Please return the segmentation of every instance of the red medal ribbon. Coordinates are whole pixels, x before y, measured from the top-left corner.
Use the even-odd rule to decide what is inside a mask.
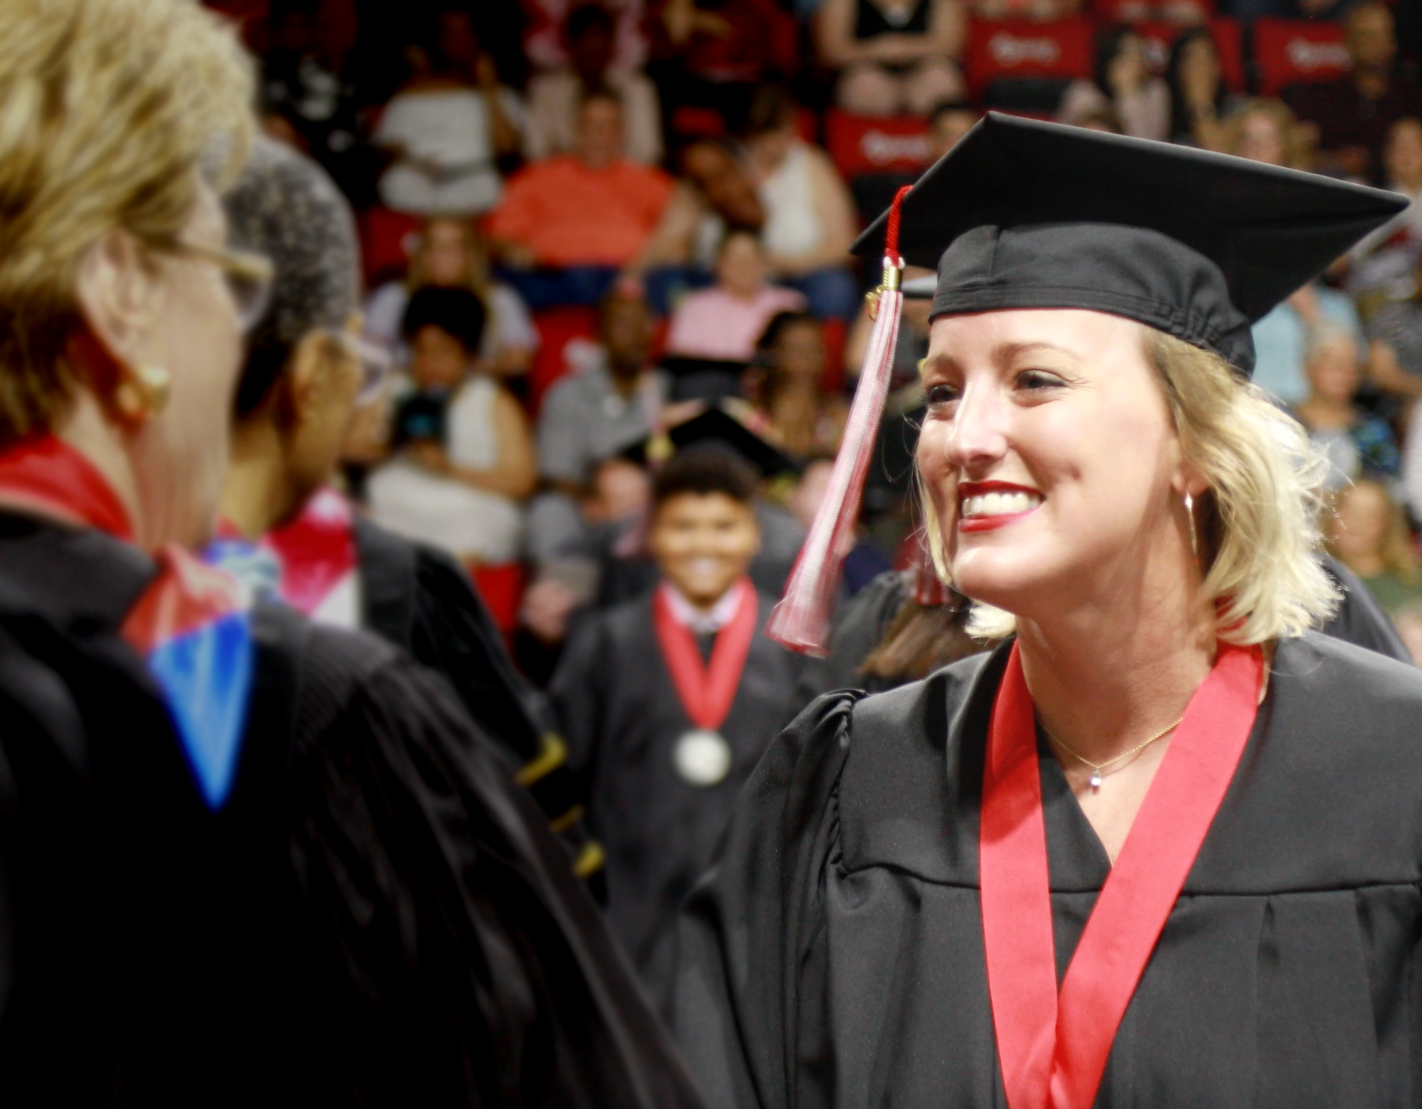
[[[0,454],[0,503],[27,512],[35,512],[76,525],[94,527],[124,541],[132,542],[134,537],[128,512],[102,473],[77,449],[52,435],[26,441]]]
[[[1004,1086],[1010,1109],[1087,1109],[1095,1100],[1116,1031],[1238,765],[1254,722],[1263,678],[1262,650],[1221,644],[1211,672],[1192,697],[1083,932],[1058,993],[1048,863],[1034,712],[1015,643],[994,705],[984,774],[980,834],[980,882],[988,982]]]
[[[717,636],[708,667],[704,664],[693,633],[677,620],[663,589],[656,590],[653,600],[654,625],[660,648],[686,715],[697,728],[716,731],[729,714],[738,689],[758,623],[758,607],[753,586],[744,578],[734,587],[741,591],[736,613]]]

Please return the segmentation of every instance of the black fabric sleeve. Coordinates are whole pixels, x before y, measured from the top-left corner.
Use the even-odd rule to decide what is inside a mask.
[[[528,796],[511,784],[511,768],[502,754],[472,726],[446,686],[421,666],[371,638],[315,629],[302,668],[303,694],[292,767],[292,858],[309,930],[312,972],[327,1003],[323,1030],[332,1068],[364,1103],[414,1105],[691,1107],[698,1101],[666,1035],[650,1012],[587,891],[570,874],[565,855]]]
[[[845,603],[834,621],[827,657],[807,659],[796,687],[791,708],[797,713],[817,697],[834,690],[867,688],[861,670],[865,661],[879,644],[887,628],[908,598],[904,574],[899,571],[889,571],[880,575],[857,595]]]
[[[554,716],[568,747],[568,764],[583,798],[590,796],[593,776],[600,753],[603,723],[606,716],[605,698],[612,686],[609,668],[617,664],[615,648],[607,631],[605,615],[597,614],[579,623],[570,637],[548,689]]]
[[[675,1028],[682,1050],[704,1097],[713,1109],[779,1109],[833,1104],[833,1093],[827,1034],[829,1014],[814,1009],[826,994],[807,980],[826,973],[823,926],[824,872],[838,852],[837,787],[849,752],[851,711],[859,696],[845,692],[816,700],[775,742],[748,783],[714,867],[688,901],[680,923]]]

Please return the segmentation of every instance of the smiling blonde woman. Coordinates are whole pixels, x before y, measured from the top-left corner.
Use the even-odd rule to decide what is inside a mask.
[[[1249,325],[1398,207],[1375,191],[1214,154],[989,115],[903,201],[904,262],[938,266],[917,464],[940,573],[1016,633],[996,649],[888,694],[824,696],[780,738],[748,785],[718,865],[691,902],[683,925],[677,1030],[713,1107],[867,1106],[1046,1109],[1417,1104],[1413,1076],[1422,1057],[1411,994],[1422,924],[1422,761],[1415,756],[1422,673],[1307,630],[1335,603],[1334,589],[1314,558],[1317,471],[1300,430],[1247,382],[1254,358]],[[868,254],[886,242],[883,218],[861,240]]]

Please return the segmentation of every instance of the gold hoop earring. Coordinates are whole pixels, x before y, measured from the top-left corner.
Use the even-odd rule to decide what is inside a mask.
[[[166,406],[171,392],[171,376],[165,368],[147,364],[143,364],[127,371],[125,378],[118,386],[114,395],[115,403],[120,412],[134,422],[142,423],[160,414]]]

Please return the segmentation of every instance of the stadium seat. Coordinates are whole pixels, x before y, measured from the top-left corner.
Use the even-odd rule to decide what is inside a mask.
[[[516,628],[524,587],[524,570],[520,562],[496,564],[470,563],[468,568],[472,581],[489,610],[495,624],[508,640]]]
[[[385,282],[403,277],[408,268],[414,244],[414,236],[420,225],[420,218],[376,205],[362,212],[358,219],[358,225],[366,287],[372,290]]]
[[[1090,78],[1093,66],[1093,25],[1085,18],[1076,17],[1050,22],[974,20],[970,26],[965,64],[970,93],[974,98],[981,98],[990,84],[997,87],[1014,80],[1025,80]]]
[[[1242,32],[1239,22],[1231,17],[1211,18],[1207,26],[1219,52],[1224,85],[1231,92],[1242,93],[1245,89],[1245,74]],[[1158,75],[1164,75],[1168,65],[1171,48],[1181,33],[1188,29],[1177,24],[1162,22],[1137,23],[1134,28],[1143,39],[1153,67]]]
[[[1125,23],[1136,25],[1143,23],[1167,23],[1178,28],[1213,17],[1216,12],[1216,4],[1211,0],[1091,0],[1090,12],[1100,24]]]
[[[596,309],[577,305],[545,309],[534,313],[533,320],[540,337],[540,344],[531,364],[528,377],[528,402],[531,415],[536,417],[544,394],[560,378],[577,368],[568,356],[570,345],[580,342],[585,345],[596,342],[597,328]]]
[[[1349,71],[1351,62],[1344,43],[1344,32],[1341,24],[1332,22],[1259,18],[1253,25],[1254,52],[1260,95],[1275,96],[1290,85],[1331,80]]]
[[[907,116],[883,118],[859,116],[836,109],[829,109],[824,116],[825,145],[832,160],[843,177],[850,180],[860,176],[890,172],[912,172],[923,168],[929,160],[929,145],[926,134],[927,122],[923,117]]]

